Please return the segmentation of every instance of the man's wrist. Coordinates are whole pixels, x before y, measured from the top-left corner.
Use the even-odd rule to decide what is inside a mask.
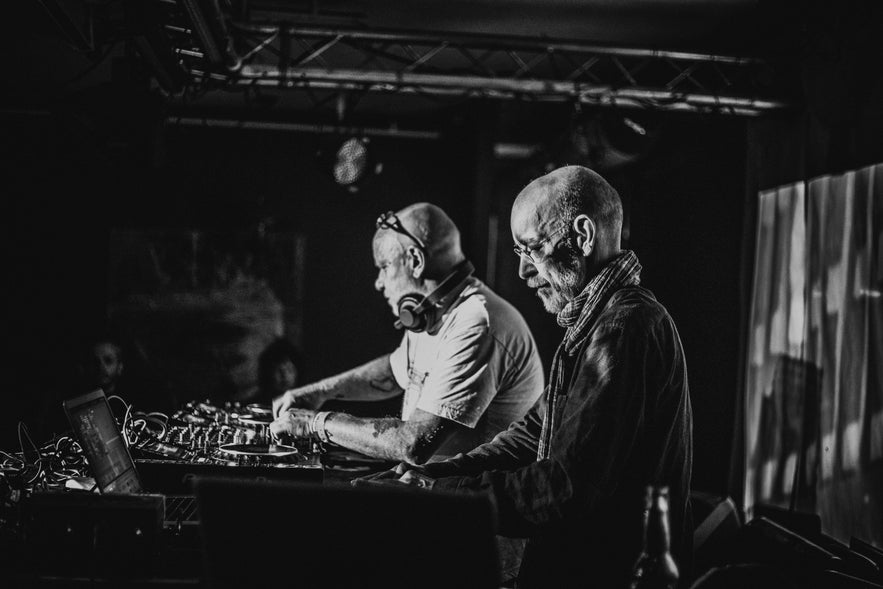
[[[318,411],[313,417],[310,422],[310,433],[324,443],[330,443],[330,437],[327,431],[326,426],[327,421],[332,412],[328,411]]]

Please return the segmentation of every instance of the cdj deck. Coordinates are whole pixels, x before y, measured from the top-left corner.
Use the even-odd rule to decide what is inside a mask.
[[[321,483],[323,479],[322,448],[318,441],[310,439],[295,440],[291,445],[276,444],[270,439],[269,428],[272,418],[269,408],[257,405],[220,407],[207,402],[189,403],[162,424],[145,422],[135,434],[135,438],[130,447],[140,476],[146,489],[152,492],[171,494],[184,494],[190,492],[190,485],[194,476],[221,476],[288,481],[295,480]]]

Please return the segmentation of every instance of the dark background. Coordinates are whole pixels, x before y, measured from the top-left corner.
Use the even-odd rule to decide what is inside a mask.
[[[161,145],[143,145],[144,138],[124,137],[125,144],[110,146],[64,128],[65,118],[50,115],[35,117],[18,131],[34,144],[16,151],[15,167],[25,188],[15,202],[10,290],[13,300],[8,325],[14,347],[10,369],[17,391],[9,396],[11,418],[2,433],[9,448],[15,420],[22,419],[36,435],[47,436],[34,411],[38,400],[65,388],[73,356],[83,337],[104,323],[108,294],[108,244],[111,228],[187,227],[246,230],[262,219],[306,235],[302,347],[308,360],[305,378],[324,377],[390,351],[399,337],[386,304],[373,290],[374,269],[369,246],[377,213],[423,199],[441,205],[463,230],[465,251],[485,267],[483,255],[472,248],[469,228],[487,223],[471,215],[471,190],[477,167],[468,155],[481,148],[456,122],[437,140],[382,138],[371,140],[384,162],[384,172],[356,195],[337,187],[315,157],[317,138],[307,134],[167,127],[159,132]],[[626,202],[631,237],[626,245],[636,251],[644,266],[644,282],[671,311],[680,328],[689,363],[697,432],[697,485],[718,489],[726,485],[726,464],[718,458],[728,454],[738,358],[739,276],[745,165],[745,121],[731,118],[673,116],[665,123],[677,131],[665,133],[648,159],[608,175]],[[518,278],[508,230],[509,207],[514,196],[539,170],[516,161],[492,164],[493,212],[500,218],[496,277],[481,276],[521,309],[536,334],[547,367],[562,331]],[[33,141],[33,128],[42,126],[41,139]]]
[[[524,313],[540,345],[546,368],[562,331],[517,277],[507,223],[512,197],[551,160],[493,158],[493,143],[514,138],[541,143],[566,131],[572,115],[572,106],[466,101],[410,113],[401,122],[438,131],[438,139],[371,138],[384,171],[355,194],[336,186],[319,154],[341,138],[310,133],[192,128],[165,123],[167,104],[133,71],[125,55],[114,55],[74,83],[64,83],[89,65],[68,57],[51,64],[30,51],[10,65],[0,123],[3,144],[4,294],[4,352],[0,448],[18,451],[17,424],[24,423],[39,444],[57,431],[61,399],[70,389],[76,351],[86,337],[108,321],[110,240],[113,230],[167,228],[249,232],[258,227],[303,235],[305,246],[301,332],[292,335],[304,349],[306,380],[327,376],[390,351],[399,338],[385,303],[374,291],[370,241],[378,213],[424,199],[442,206],[462,229],[465,248],[483,278]],[[877,10],[841,8],[834,17],[822,12],[797,15],[780,36],[789,41],[801,31],[786,70],[800,99],[795,110],[754,119],[721,115],[655,113],[659,139],[634,161],[603,172],[624,198],[628,234],[625,246],[635,250],[644,266],[643,281],[669,309],[678,325],[687,356],[695,418],[694,488],[724,494],[740,476],[739,398],[757,189],[824,173],[833,173],[881,160],[881,85],[869,72],[879,69],[880,44],[874,35]],[[28,47],[57,45],[43,19],[17,32]],[[142,373],[182,402],[202,392],[180,390],[151,369],[146,357]],[[66,61],[65,74],[48,81],[40,73]],[[488,229],[494,218],[500,231],[495,237]]]

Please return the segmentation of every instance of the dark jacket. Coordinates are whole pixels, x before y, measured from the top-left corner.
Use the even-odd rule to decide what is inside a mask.
[[[565,359],[566,398],[561,405],[561,417],[551,439],[551,457],[537,461],[537,445],[548,402],[545,394],[525,417],[490,442],[447,461],[426,466],[427,475],[438,478],[434,489],[491,493],[498,507],[499,534],[528,537],[517,587],[624,587],[641,547],[644,490],[649,483],[669,486],[673,554],[685,577],[689,576],[692,528],[689,499],[692,459],[692,415],[684,356],[677,329],[665,308],[643,287],[625,287],[613,293],[590,331],[585,343]]]

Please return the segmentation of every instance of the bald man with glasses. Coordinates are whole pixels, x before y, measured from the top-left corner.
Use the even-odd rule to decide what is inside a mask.
[[[669,487],[670,546],[685,588],[690,583],[692,525],[689,498],[692,473],[692,414],[685,355],[673,318],[650,290],[641,286],[641,265],[635,252],[622,248],[622,205],[617,191],[596,172],[581,166],[564,166],[530,182],[516,197],[509,222],[519,261],[518,274],[565,331],[554,357],[546,393],[524,418],[486,444],[454,458],[417,467],[403,465],[355,484],[409,484],[433,491],[491,494],[497,507],[498,534],[528,539],[515,586],[521,589],[609,588],[630,586],[632,568],[641,550],[646,487],[653,485]]]
[[[534,340],[520,312],[471,275],[472,267],[462,251],[459,230],[443,210],[429,203],[416,203],[399,211],[380,214],[372,246],[377,275],[374,288],[384,296],[404,333],[398,348],[352,370],[286,392],[272,402],[275,420],[270,427],[275,436],[312,437],[373,457],[413,464],[446,458],[469,450],[489,440],[523,416],[539,397],[544,387],[543,369]],[[319,410],[328,400],[379,401],[402,395],[403,403],[400,417],[370,418]]]

